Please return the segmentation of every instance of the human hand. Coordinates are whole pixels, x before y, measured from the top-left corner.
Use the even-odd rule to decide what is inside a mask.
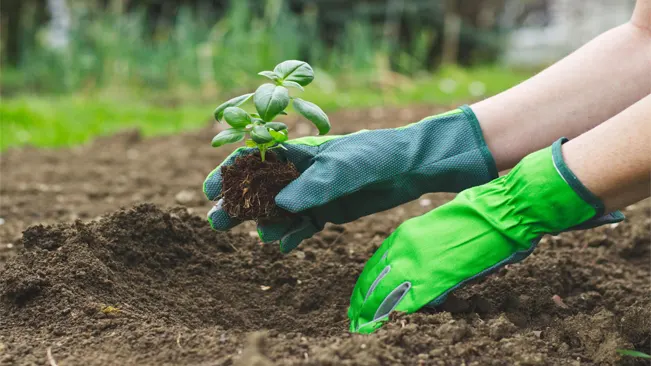
[[[390,312],[396,311],[412,313],[427,305],[439,305],[444,301],[448,293],[474,279],[488,274],[507,264],[520,261],[531,253],[543,235],[571,229],[583,229],[622,220],[624,216],[618,212],[602,217],[603,205],[574,176],[565,165],[560,152],[561,140],[552,147],[530,154],[507,175],[486,184],[463,191],[452,201],[424,215],[406,221],[389,236],[367,263],[354,288],[348,313],[351,332],[371,333],[387,321]]]
[[[276,149],[277,154],[294,164],[301,174],[299,178],[292,182],[276,196],[276,202],[279,207],[296,214],[294,218],[257,226],[262,242],[280,241],[281,252],[289,252],[303,240],[322,230],[326,222],[345,223],[367,215],[394,207],[417,198],[428,192],[455,192],[490,181],[497,176],[495,165],[482,137],[478,122],[468,107],[461,108],[400,128],[363,131],[343,136],[322,136],[306,137],[288,141],[282,145],[287,149]],[[227,230],[241,222],[227,215],[221,207],[220,197],[222,185],[221,165],[231,164],[240,156],[254,152],[253,148],[238,148],[224,162],[210,173],[204,183],[204,192],[209,200],[219,200],[207,215],[212,227],[217,230]]]

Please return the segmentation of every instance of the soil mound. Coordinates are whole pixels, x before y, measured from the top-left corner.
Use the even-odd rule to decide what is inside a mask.
[[[206,174],[232,151],[212,148],[205,138],[219,132],[211,125],[200,131],[143,139],[134,131],[103,138],[84,146],[67,149],[12,149],[2,153],[3,168],[0,189],[0,315],[0,365],[49,365],[48,350],[57,365],[480,365],[576,365],[649,364],[640,359],[620,358],[615,349],[626,348],[651,353],[651,199],[626,208],[624,223],[544,239],[532,256],[460,291],[439,309],[399,317],[372,336],[349,335],[346,314],[351,290],[367,259],[396,226],[447,201],[451,195],[438,194],[343,225],[331,225],[288,255],[281,255],[276,245],[261,246],[255,237],[255,226],[248,221],[228,233],[212,232],[204,216],[213,204],[204,198],[200,185]],[[378,108],[363,110],[344,110],[331,115],[334,135],[365,129],[396,127],[457,106],[411,106],[403,108]],[[286,121],[296,137],[311,134],[310,126],[295,118]],[[165,207],[176,202],[186,208],[158,208],[148,204],[119,209],[146,201]],[[52,226],[33,226],[42,223],[59,223]]]
[[[642,227],[649,225],[647,207],[632,214],[628,224],[546,238],[534,255],[523,264],[514,265],[455,294],[442,308],[394,317],[394,321],[370,337],[347,334],[346,310],[350,293],[357,276],[376,244],[354,242],[360,231],[373,227],[363,220],[346,228],[331,226],[311,244],[291,255],[281,255],[275,245],[262,246],[248,235],[213,232],[203,218],[189,214],[185,208],[162,210],[148,203],[112,213],[95,221],[30,227],[23,234],[24,249],[0,270],[0,364],[44,364],[48,348],[59,364],[262,364],[460,364],[576,364],[644,364],[641,360],[621,359],[615,351],[620,348],[647,350],[651,335],[651,304],[648,279],[649,266],[630,254],[642,251],[650,244]]]
[[[218,325],[230,329],[252,330],[256,329],[299,330],[313,334],[323,334],[342,329],[344,317],[339,308],[318,300],[324,297],[340,299],[337,305],[343,305],[349,295],[346,290],[356,277],[357,266],[344,264],[323,266],[281,255],[276,246],[259,246],[253,238],[213,232],[201,218],[187,214],[183,208],[164,212],[149,203],[122,210],[94,222],[30,227],[23,235],[24,253],[6,266],[0,275],[0,292],[3,303],[3,319],[29,326],[42,327],[44,322],[50,322],[61,335],[79,326],[95,327],[99,324],[120,323],[134,319],[160,321],[194,327]]]

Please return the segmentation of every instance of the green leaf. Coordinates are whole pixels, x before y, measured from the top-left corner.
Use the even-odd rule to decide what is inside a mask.
[[[281,77],[282,81],[292,81],[297,83],[303,86],[310,84],[314,78],[314,73],[312,67],[307,63],[303,61],[295,60],[289,60],[283,62],[279,64],[274,68],[274,72]]]
[[[634,350],[630,350],[618,349],[617,352],[622,355],[626,356],[635,357],[646,359],[651,359],[651,355],[638,351]]]
[[[252,140],[259,144],[262,144],[270,142],[274,140],[273,138],[266,127],[262,126],[255,126],[250,133],[251,135]]]
[[[249,114],[241,108],[237,107],[229,107],[224,110],[223,116],[227,123],[233,127],[238,128],[244,128],[251,123],[251,118]]]
[[[260,118],[260,117],[257,113],[253,113],[249,115],[253,116],[252,117],[256,118]]]
[[[265,128],[266,127],[276,131],[286,130],[288,128],[286,124],[279,122],[269,122],[265,124]]]
[[[278,114],[281,115],[287,115],[287,112],[283,111],[282,111]]]
[[[256,109],[261,118],[266,121],[270,121],[287,107],[290,100],[288,90],[284,87],[267,83],[260,86],[256,91],[253,98]]]
[[[212,147],[219,147],[226,144],[240,142],[244,137],[246,132],[232,128],[222,131],[218,134],[212,139]]]
[[[312,122],[316,126],[319,131],[319,134],[322,135],[328,133],[331,127],[328,117],[322,109],[315,104],[308,101],[303,100],[299,98],[294,98],[294,107],[299,113]]]
[[[282,79],[279,75],[272,71],[263,71],[257,74],[267,77],[275,82],[281,81],[280,80]]]
[[[251,140],[246,140],[245,145],[248,147],[256,147],[257,145],[257,143],[255,141]]]
[[[242,104],[247,101],[250,97],[254,95],[254,93],[251,93],[243,95],[231,99],[217,107],[214,112],[214,116],[217,121],[220,122],[222,118],[224,110],[228,107],[234,106],[238,106]]]
[[[286,87],[293,87],[298,89],[302,91],[304,91],[304,89],[298,82],[286,80],[282,82],[282,85]]]
[[[274,130],[270,129],[271,130],[267,130],[276,142],[281,143],[287,140],[288,138],[287,134],[287,130],[283,130],[278,132]]]

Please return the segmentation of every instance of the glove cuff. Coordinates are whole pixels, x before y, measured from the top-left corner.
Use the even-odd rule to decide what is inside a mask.
[[[582,230],[597,227],[605,224],[621,222],[626,218],[621,211],[615,211],[605,215],[605,206],[599,197],[595,195],[586,187],[580,181],[567,165],[564,160],[562,154],[562,144],[570,140],[564,137],[552,143],[552,157],[554,166],[561,177],[574,191],[582,199],[595,210],[595,216],[587,221],[578,225],[572,227],[564,231]]]
[[[585,187],[567,165],[563,159],[562,150],[562,144],[570,140],[564,137],[563,137],[553,143],[552,148],[552,157],[553,163],[557,171],[563,180],[573,189],[576,194],[595,210],[595,217],[599,217],[604,214],[605,208],[603,202],[586,187]]]
[[[464,114],[471,127],[477,147],[483,158],[487,169],[492,180],[499,176],[495,160],[486,143],[481,128],[480,124],[475,114],[468,105],[461,105],[459,108]]]

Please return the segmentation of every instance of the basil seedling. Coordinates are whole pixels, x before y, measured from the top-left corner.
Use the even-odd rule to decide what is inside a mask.
[[[321,136],[328,133],[331,127],[327,115],[314,103],[290,96],[288,88],[293,88],[303,91],[305,87],[313,81],[314,75],[312,67],[306,62],[295,60],[288,60],[277,65],[273,71],[263,71],[258,74],[268,78],[271,82],[260,85],[255,92],[233,98],[218,106],[214,112],[215,119],[219,122],[225,121],[232,127],[217,134],[212,140],[212,146],[217,147],[246,140],[245,146],[259,148],[261,160],[265,161],[265,153],[270,149],[280,147],[288,138],[287,126],[283,123],[272,121],[277,115],[286,115],[285,110],[292,102],[295,110],[313,123],[317,128]],[[257,113],[250,114],[240,107],[252,97]]]

